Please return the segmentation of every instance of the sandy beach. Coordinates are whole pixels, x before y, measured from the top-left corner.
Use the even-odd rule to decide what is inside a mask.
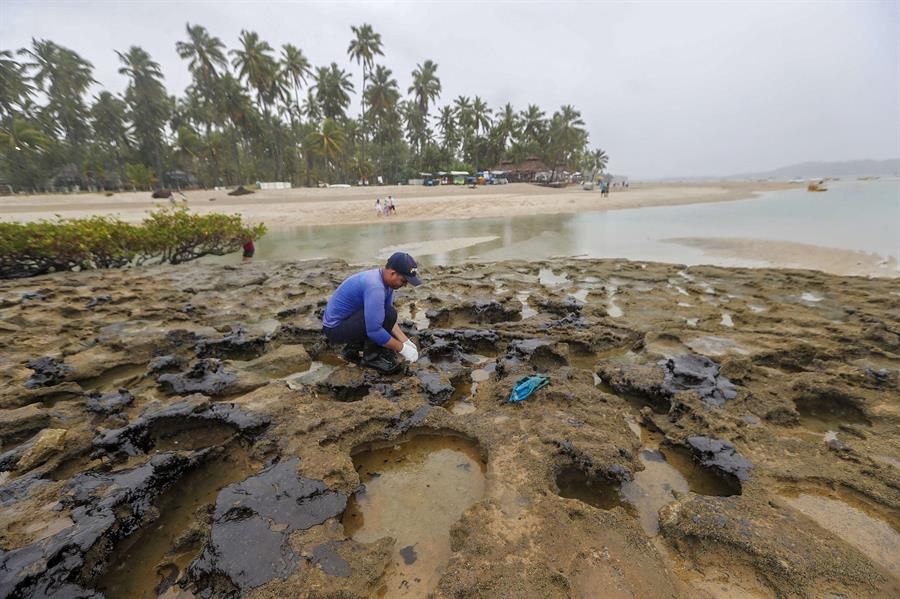
[[[460,186],[423,187],[419,186],[393,186],[357,188],[303,188],[257,191],[250,195],[231,197],[225,191],[192,190],[176,196],[178,204],[200,213],[240,213],[249,223],[263,223],[273,232],[295,226],[323,226],[563,214],[722,202],[746,199],[760,193],[797,188],[798,184],[757,182],[661,183],[634,184],[630,189],[613,191],[605,199],[596,191],[588,192],[574,185],[564,189],[552,189],[529,184],[513,184],[472,189]],[[900,276],[895,259],[856,251],[814,245],[753,239],[723,239],[707,237],[694,237],[687,239],[669,239],[672,243],[698,248],[711,258],[734,258],[758,262],[777,267],[816,269],[833,274],[890,277]],[[152,199],[149,192],[125,192],[109,196],[99,193],[49,194],[6,197],[0,203],[0,221],[33,221],[58,217],[76,218],[100,215],[117,217],[129,222],[140,222],[150,210],[170,205],[167,200]],[[427,240],[396,248],[419,254],[450,251],[485,240],[477,237]],[[379,216],[374,209],[375,198],[393,196],[398,213],[389,217]]]
[[[754,193],[794,188],[796,184],[772,183],[682,183],[637,184],[627,190],[613,191],[605,199],[596,191],[588,192],[575,185],[564,189],[553,189],[527,184],[513,184],[472,189],[461,186],[424,187],[420,186],[394,186],[355,188],[301,188],[259,191],[247,196],[231,197],[225,191],[195,190],[184,192],[187,206],[200,213],[216,212],[239,213],[252,223],[264,222],[270,228],[304,225],[360,224],[381,221],[374,209],[375,198],[392,195],[398,212],[390,218],[392,222],[440,219],[463,219],[612,210],[729,201],[751,197]],[[107,197],[101,193],[53,194],[6,197],[0,200],[0,221],[31,221],[55,217],[74,218],[96,215],[116,216],[130,222],[138,222],[153,208],[169,205],[167,200],[153,200],[148,192],[126,192]]]

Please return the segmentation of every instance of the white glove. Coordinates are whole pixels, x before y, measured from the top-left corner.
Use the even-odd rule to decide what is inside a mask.
[[[404,343],[400,353],[408,362],[412,363],[417,361],[419,356],[418,350],[414,344],[410,340],[404,341]]]

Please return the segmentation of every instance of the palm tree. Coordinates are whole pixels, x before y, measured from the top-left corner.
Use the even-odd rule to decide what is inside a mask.
[[[437,119],[437,124],[441,134],[442,146],[446,153],[454,154],[458,143],[457,120],[452,106],[448,105],[442,107],[439,112]]]
[[[99,143],[109,147],[115,158],[116,164],[120,170],[124,170],[124,154],[128,149],[128,135],[126,123],[127,106],[124,101],[114,96],[109,91],[102,91],[96,98],[90,110],[92,127],[94,134],[94,139]]]
[[[308,76],[312,75],[311,66],[309,61],[300,49],[290,44],[284,44],[282,47],[282,72],[290,81],[293,86],[296,106],[298,110],[300,105],[299,96],[299,90],[301,86],[301,82],[306,85]]]
[[[385,144],[390,136],[389,124],[394,122],[400,96],[397,80],[392,77],[392,71],[381,65],[377,65],[370,77],[370,84],[365,94],[369,108],[367,120],[373,125],[374,137],[379,146],[380,153],[379,167],[383,162]]]
[[[87,111],[83,98],[89,87],[96,82],[92,77],[93,65],[71,50],[47,40],[32,39],[32,49],[23,49],[18,52],[34,60],[27,64],[27,68],[34,71],[33,80],[40,90],[46,92],[48,100],[47,108],[55,127],[61,130],[72,150],[70,158],[80,169],[82,152],[81,145],[87,139],[88,130],[86,125]]]
[[[354,88],[348,74],[337,66],[333,61],[329,67],[318,67],[316,73],[316,83],[314,87],[317,101],[320,106],[324,117],[332,119],[345,119],[345,109],[350,105],[350,93],[354,92]]]
[[[493,133],[493,137],[502,149],[505,150],[509,141],[514,138],[518,137],[519,123],[519,119],[511,104],[507,103],[503,108],[502,112],[498,116],[497,122]]]
[[[361,113],[363,121],[363,127],[365,131],[365,122],[366,108],[365,110],[367,72],[370,72],[376,55],[383,55],[382,49],[381,34],[375,33],[370,24],[365,23],[360,26],[350,26],[355,37],[350,43],[347,50],[348,54],[352,60],[356,60],[357,64],[362,64],[363,74],[363,80],[361,104]]]
[[[8,50],[0,51],[0,118],[12,116],[16,108],[21,109],[22,104],[33,95],[34,89],[26,73],[24,65],[14,60],[12,52]]]
[[[151,59],[149,54],[140,47],[132,46],[127,53],[115,52],[124,66],[119,69],[119,73],[127,76],[130,80],[125,96],[125,101],[129,105],[132,123],[145,163],[152,162],[161,177],[163,173],[161,151],[163,131],[167,118],[171,111],[169,100],[163,82],[163,76],[159,64]]]
[[[521,114],[521,132],[524,142],[526,143],[539,141],[545,130],[546,124],[546,113],[540,109],[537,105],[531,104]]]
[[[0,126],[0,152],[4,157],[10,178],[9,182],[16,185],[33,189],[38,185],[41,177],[41,170],[37,159],[52,145],[51,140],[37,127],[32,123],[22,118],[13,118]]]
[[[271,97],[272,79],[277,78],[277,65],[271,53],[274,49],[266,42],[260,40],[256,32],[242,30],[240,38],[241,49],[231,51],[233,67],[237,70],[239,78],[257,91],[257,105],[262,108],[264,100]]]
[[[423,115],[427,115],[430,102],[438,99],[442,89],[440,79],[436,76],[437,64],[430,60],[426,60],[424,64],[418,65],[412,73],[413,83],[409,88],[407,93],[413,94],[418,107]]]
[[[471,116],[476,138],[479,132],[485,132],[490,128],[491,124],[490,116],[492,111],[483,100],[479,96],[475,96],[471,109]],[[474,167],[478,172],[480,151],[481,144],[478,139],[474,139],[473,142],[475,150],[474,157]]]
[[[310,133],[307,138],[312,151],[317,156],[323,159],[326,164],[328,176],[328,183],[331,183],[331,176],[335,164],[343,155],[346,142],[346,136],[337,123],[332,118],[325,118],[320,129]]]
[[[198,82],[202,82],[209,92],[209,84],[219,77],[216,68],[227,69],[227,61],[223,52],[225,46],[218,37],[210,36],[208,31],[203,26],[186,24],[186,30],[188,41],[176,41],[176,50],[180,58],[189,60],[188,68]]]
[[[584,123],[579,112],[570,105],[564,105],[553,116],[550,122],[547,142],[543,145],[545,163],[553,169],[553,178],[555,178],[557,166],[561,165],[570,166],[574,164],[579,153],[582,152],[587,143],[587,133],[584,128]]]

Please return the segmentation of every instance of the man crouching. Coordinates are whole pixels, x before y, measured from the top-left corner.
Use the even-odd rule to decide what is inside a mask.
[[[408,253],[396,252],[387,261],[385,267],[363,271],[352,275],[342,282],[327,303],[323,318],[323,331],[330,344],[346,344],[342,355],[346,359],[388,374],[396,372],[401,365],[396,359],[397,352],[409,362],[415,362],[418,358],[418,349],[401,330],[397,322],[397,312],[393,305],[394,291],[403,287],[408,283],[417,286],[422,283],[417,275],[417,263]]]

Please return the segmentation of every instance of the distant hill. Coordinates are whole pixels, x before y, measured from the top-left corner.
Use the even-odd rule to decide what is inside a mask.
[[[765,179],[772,178],[779,179],[835,177],[882,176],[900,176],[900,159],[888,159],[886,160],[860,160],[833,162],[807,162],[761,172],[743,174],[726,177],[728,179]]]

